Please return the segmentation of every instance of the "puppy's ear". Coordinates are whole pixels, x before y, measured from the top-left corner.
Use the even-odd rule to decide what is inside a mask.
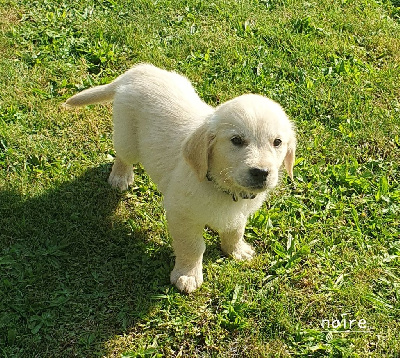
[[[195,172],[199,180],[201,181],[205,179],[207,174],[208,168],[208,160],[209,150],[212,139],[212,137],[209,131],[208,121],[198,128],[187,138],[183,144],[182,151],[183,149],[183,155],[185,159]]]
[[[285,155],[284,162],[285,168],[292,181],[293,179],[293,168],[295,160],[296,143],[296,139],[294,134],[292,134],[290,140],[288,144],[286,156]]]

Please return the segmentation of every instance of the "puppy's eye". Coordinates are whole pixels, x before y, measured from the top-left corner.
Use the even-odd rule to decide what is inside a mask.
[[[235,136],[231,138],[231,142],[236,146],[240,146],[244,145],[244,139],[239,136]]]
[[[273,143],[273,144],[275,147],[279,147],[282,143],[282,140],[278,138],[276,138]]]

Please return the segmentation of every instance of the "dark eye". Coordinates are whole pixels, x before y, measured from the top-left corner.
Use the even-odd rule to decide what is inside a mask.
[[[279,147],[282,143],[282,140],[278,138],[276,138],[273,143],[273,144],[275,147]]]
[[[239,136],[235,136],[231,138],[231,142],[236,146],[240,146],[244,145],[244,139]]]

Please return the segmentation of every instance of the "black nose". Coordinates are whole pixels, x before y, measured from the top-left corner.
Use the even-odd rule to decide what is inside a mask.
[[[250,169],[249,170],[250,174],[254,181],[258,183],[262,183],[266,181],[267,175],[268,177],[269,171],[266,169],[252,168]]]

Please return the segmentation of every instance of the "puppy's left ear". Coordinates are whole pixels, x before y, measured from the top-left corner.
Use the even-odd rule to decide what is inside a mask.
[[[213,137],[211,135],[209,129],[209,125],[207,121],[198,128],[187,138],[183,144],[182,148],[184,157],[187,162],[192,168],[195,172],[199,180],[199,181],[203,181],[206,177],[208,169],[208,160],[209,150],[211,143]]]
[[[294,133],[293,133],[290,140],[288,144],[286,156],[285,155],[284,162],[285,168],[288,174],[292,181],[293,181],[293,170],[295,159],[296,143],[296,139]]]

